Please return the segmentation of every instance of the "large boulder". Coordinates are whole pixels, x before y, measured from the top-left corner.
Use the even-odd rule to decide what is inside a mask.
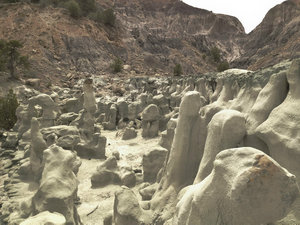
[[[113,156],[108,158],[103,163],[98,166],[96,170],[91,177],[91,181],[92,187],[100,187],[105,186],[109,184],[117,184],[121,183],[121,179],[118,173],[117,172],[118,167],[117,163],[117,159]]]
[[[289,211],[293,203],[299,194],[299,191],[295,177],[282,167],[275,161],[261,151],[248,147],[225,150],[218,154],[215,160],[213,169],[209,176],[201,182],[184,189],[180,194],[182,197],[177,205],[175,214],[172,225],[210,225],[215,224],[246,225],[269,224],[285,216]]]

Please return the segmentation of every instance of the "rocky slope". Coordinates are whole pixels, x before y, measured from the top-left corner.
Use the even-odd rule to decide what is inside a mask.
[[[47,78],[42,80],[45,83],[56,83],[63,81],[67,74],[71,72],[76,77],[84,73],[95,74],[102,74],[110,72],[109,66],[115,57],[121,57],[125,64],[131,65],[131,69],[128,73],[153,75],[157,73],[173,73],[173,68],[176,63],[180,63],[183,67],[185,73],[195,73],[213,71],[216,66],[208,58],[209,50],[215,46],[221,49],[223,57],[229,60],[240,57],[240,50],[238,42],[239,38],[244,36],[244,30],[241,24],[236,18],[223,15],[216,15],[208,11],[194,8],[176,0],[163,2],[157,1],[118,1],[114,3],[107,1],[97,2],[105,8],[113,7],[117,18],[116,27],[108,27],[85,18],[75,20],[71,18],[66,10],[62,9],[49,7],[43,8],[38,5],[22,3],[16,4],[4,4],[0,6],[1,39],[18,39],[24,43],[24,51],[30,56],[32,64],[32,71],[27,76],[37,76]]]
[[[262,67],[266,67],[277,63],[284,59],[290,59],[300,57],[300,0],[288,0],[276,6],[269,11],[261,23],[250,33],[246,37],[242,46],[243,50],[243,54],[239,59],[234,62],[235,66],[256,70]]]
[[[210,49],[216,47],[220,49],[222,58],[228,60],[232,67],[246,68],[254,70],[274,64],[284,59],[297,58],[300,54],[299,24],[300,19],[299,0],[289,0],[271,9],[261,24],[247,36],[239,20],[230,16],[217,14],[189,6],[178,0],[156,1],[137,0],[131,1],[117,0],[113,2],[107,0],[96,2],[104,8],[113,7],[117,18],[115,27],[106,26],[84,17],[76,20],[71,18],[67,10],[50,6],[42,8],[39,4],[20,3],[0,5],[0,39],[18,39],[24,43],[24,52],[29,55],[32,64],[31,71],[24,74],[25,79],[33,77],[41,78],[43,85],[57,84],[61,86],[71,87],[76,79],[94,75],[112,74],[110,65],[115,57],[120,57],[128,67],[121,75],[162,75],[173,74],[174,64],[181,63],[185,74],[196,74],[215,71],[217,64],[210,59]]]

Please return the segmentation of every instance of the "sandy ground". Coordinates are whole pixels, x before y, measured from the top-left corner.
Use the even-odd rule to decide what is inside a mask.
[[[122,189],[119,185],[110,185],[100,188],[91,188],[91,183],[90,179],[96,168],[103,160],[90,159],[92,160],[82,159],[82,163],[77,176],[80,183],[78,187],[78,194],[81,203],[78,207],[78,212],[84,225],[102,225],[104,217],[109,214],[112,214],[115,191]],[[141,136],[141,130],[139,130],[138,137],[130,140],[124,141],[120,137],[116,137],[116,131],[102,131],[102,133],[107,139],[106,156],[111,156],[113,151],[118,150],[120,154],[120,159],[118,162],[118,166],[130,166],[134,169],[142,169],[142,158],[143,154],[154,149],[158,145],[159,137],[151,139],[143,139]],[[139,187],[142,182],[142,174],[137,174],[137,185],[132,189],[138,194]]]

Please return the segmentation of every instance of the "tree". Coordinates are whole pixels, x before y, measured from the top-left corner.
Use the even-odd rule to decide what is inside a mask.
[[[15,78],[16,69],[18,66],[22,66],[27,69],[28,67],[29,69],[29,61],[27,56],[24,56],[20,54],[19,49],[23,47],[23,46],[19,41],[15,40],[6,41],[4,40],[0,40],[0,69],[4,70],[8,69],[12,78]]]
[[[8,94],[6,96],[2,97],[0,97],[0,128],[6,129],[7,130],[12,129],[17,120],[16,114],[16,110],[19,104],[17,100],[16,95],[14,94],[12,89],[10,89]]]
[[[179,76],[183,73],[182,68],[183,67],[179,64],[176,64],[174,68],[174,72],[173,70],[174,74],[174,76]]]

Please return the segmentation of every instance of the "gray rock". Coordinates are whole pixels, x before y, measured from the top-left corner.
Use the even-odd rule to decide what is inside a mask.
[[[168,152],[165,148],[159,147],[143,155],[142,166],[143,164],[144,178],[144,182],[154,182],[156,181],[156,177],[159,171],[163,166],[165,161],[166,156],[168,153]]]

